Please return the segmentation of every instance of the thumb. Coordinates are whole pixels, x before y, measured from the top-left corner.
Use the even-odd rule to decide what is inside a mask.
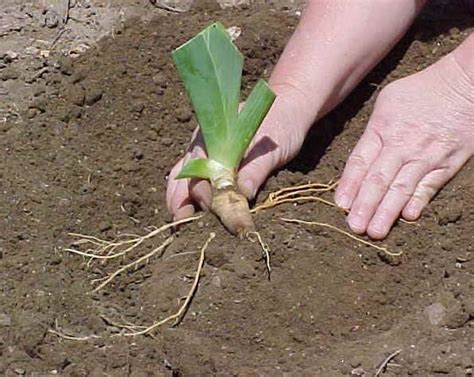
[[[254,198],[258,190],[272,172],[285,164],[295,156],[300,150],[309,127],[314,119],[314,113],[303,111],[305,106],[305,102],[297,101],[290,96],[281,94],[276,99],[268,114],[257,133],[245,157],[240,166],[237,182],[238,186],[242,193],[250,199]]]
[[[257,191],[274,169],[278,167],[277,159],[275,158],[275,154],[279,152],[275,150],[250,160],[244,161],[238,175],[237,183],[240,190],[248,199],[253,199],[256,195]]]

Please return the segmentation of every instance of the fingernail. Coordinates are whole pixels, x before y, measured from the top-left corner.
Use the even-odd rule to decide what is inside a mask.
[[[419,212],[417,207],[413,205],[411,205],[406,208],[406,215],[412,219],[414,219],[418,217],[418,212]]]
[[[339,194],[341,195],[337,195],[335,199],[337,205],[342,208],[346,210],[349,209],[350,205],[350,200],[348,196],[344,194]]]
[[[347,219],[347,221],[350,227],[353,231],[361,232],[365,231],[363,222],[362,218],[356,215],[349,215]]]
[[[385,236],[386,232],[387,232],[387,228],[384,223],[380,222],[382,221],[377,221],[370,225],[371,231],[377,235],[378,236]]]
[[[252,180],[248,179],[249,180],[244,181],[242,185],[241,189],[243,193],[247,198],[252,199],[255,197],[256,193],[255,185],[254,184]]]
[[[208,206],[205,202],[200,200],[198,203],[201,209],[202,210],[207,212],[208,210],[209,212],[209,208]]]

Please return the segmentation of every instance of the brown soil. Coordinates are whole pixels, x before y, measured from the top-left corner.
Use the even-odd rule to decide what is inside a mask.
[[[257,78],[267,77],[298,20],[293,16],[261,7],[222,11],[208,5],[180,15],[162,15],[148,23],[131,21],[76,60],[48,60],[51,70],[29,85],[34,94],[21,118],[9,117],[0,126],[1,196],[0,207],[0,373],[9,375],[122,376],[194,376],[217,375],[256,376],[326,376],[373,375],[380,364],[391,352],[402,350],[383,376],[472,375],[474,344],[474,280],[473,243],[474,213],[472,159],[430,205],[417,224],[397,224],[385,243],[391,250],[404,250],[402,263],[390,263],[382,254],[330,230],[282,223],[281,216],[322,221],[345,228],[344,215],[322,204],[286,205],[255,215],[256,224],[272,250],[273,274],[268,282],[257,245],[230,237],[212,216],[182,228],[164,255],[131,272],[122,274],[100,293],[91,294],[91,280],[111,272],[130,259],[88,266],[84,259],[63,250],[73,242],[68,231],[112,238],[120,233],[145,233],[148,227],[163,225],[169,219],[165,205],[166,175],[187,144],[196,123],[169,55],[170,51],[215,19],[243,29],[237,43],[245,56],[244,87],[246,94]],[[363,130],[380,86],[421,69],[457,46],[473,30],[474,18],[459,14],[435,20],[427,12],[395,50],[340,107],[316,126],[298,159],[270,179],[258,199],[281,187],[312,181],[327,182],[340,174],[347,156]],[[190,287],[200,249],[211,231],[218,235],[209,247],[200,287],[183,322],[176,328],[162,327],[151,336],[123,337],[111,322],[130,322],[147,325],[174,312]],[[97,336],[81,341],[66,340],[48,331],[58,326],[63,333],[78,337]],[[153,245],[145,245],[136,255],[142,255]],[[173,258],[168,257],[179,252],[196,252]],[[439,321],[428,320],[439,309]]]

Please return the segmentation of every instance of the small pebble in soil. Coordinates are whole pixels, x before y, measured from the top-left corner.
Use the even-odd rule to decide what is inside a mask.
[[[218,276],[214,276],[211,281],[211,284],[216,287],[218,288],[222,288],[222,282],[220,277]]]
[[[435,303],[428,306],[424,309],[424,313],[428,318],[429,322],[433,325],[437,325],[441,323],[442,322],[446,315],[446,309],[443,304],[439,303]]]
[[[100,232],[105,232],[111,229],[112,228],[112,224],[108,221],[103,221],[99,223],[98,227]]]
[[[29,103],[28,108],[33,109],[37,109],[43,113],[44,112],[45,112],[48,101],[47,97],[45,95],[41,95],[36,97]]]
[[[20,71],[13,67],[8,67],[0,71],[0,80],[4,81],[11,80],[15,80],[19,78],[20,76]]]
[[[171,146],[173,143],[173,139],[168,137],[164,137],[160,139],[162,140],[161,141],[162,145],[167,146]]]
[[[97,89],[92,89],[88,91],[86,97],[85,96],[85,101],[86,105],[91,106],[98,102],[98,101],[102,99],[103,93],[104,92],[100,89],[96,88]]]
[[[71,82],[74,84],[80,83],[82,81],[86,78],[86,73],[83,71],[79,71],[75,73],[71,76]]]
[[[0,313],[0,326],[10,326],[11,324],[11,317],[4,313]]]
[[[53,11],[49,11],[47,9],[44,15],[41,26],[49,28],[55,28],[58,26],[59,22],[59,17],[57,13]]]
[[[210,249],[208,250],[206,260],[207,258],[207,264],[208,264],[213,267],[219,268],[227,264],[229,264],[230,260],[229,261],[229,256],[224,253],[220,252],[222,251],[217,252],[213,251]]]
[[[466,295],[462,300],[462,305],[464,309],[464,311],[471,317],[469,318],[474,318],[474,296],[468,296]]]
[[[34,97],[38,97],[42,95],[43,94],[45,94],[46,90],[45,86],[37,84],[33,87],[32,92]]]
[[[66,96],[72,103],[78,106],[84,106],[86,98],[85,96],[85,92],[83,88],[79,86],[74,86],[67,91]]]
[[[11,63],[15,60],[17,60],[19,56],[18,53],[17,53],[13,51],[7,51],[3,56],[2,58],[5,63]]]
[[[158,135],[156,131],[152,130],[150,130],[146,132],[145,136],[148,140],[155,141],[158,139]]]
[[[81,118],[82,115],[82,111],[80,107],[74,106],[69,111],[69,118],[72,119],[77,119]]]
[[[35,108],[31,108],[27,110],[27,114],[26,114],[28,119],[33,119],[38,115],[42,112],[41,111]]]
[[[441,225],[446,225],[450,223],[455,223],[461,219],[463,214],[463,207],[462,203],[458,203],[450,205],[444,207],[438,211],[438,224]]]
[[[462,310],[462,306],[458,308],[453,308],[446,317],[445,324],[448,329],[456,329],[461,328],[468,322],[470,317],[467,313]]]
[[[126,172],[136,172],[140,170],[140,164],[134,161],[128,161],[130,162],[125,162],[122,166],[122,170]]]
[[[62,57],[58,62],[60,71],[63,75],[70,76],[74,73],[73,65],[70,59],[68,59],[64,57]]]
[[[165,75],[161,73],[158,73],[153,76],[152,80],[154,84],[162,88],[166,88],[167,86],[167,80]]]
[[[137,101],[133,103],[131,107],[131,110],[133,113],[140,114],[142,113],[145,107],[145,105],[144,103],[140,101]]]
[[[367,376],[367,374],[365,370],[361,367],[356,367],[358,368],[352,369],[351,374],[351,376],[358,377],[363,377]]]
[[[184,123],[189,121],[192,117],[192,111],[188,108],[181,108],[177,110],[177,112],[176,117],[178,121]]]
[[[86,183],[80,187],[79,192],[79,193],[83,195],[92,193],[95,189],[93,185],[89,183]]]
[[[144,153],[142,149],[138,147],[134,147],[132,150],[132,158],[138,160],[139,160],[143,159],[144,155]]]
[[[69,207],[71,203],[71,200],[68,198],[61,198],[58,203],[59,206],[63,208]]]

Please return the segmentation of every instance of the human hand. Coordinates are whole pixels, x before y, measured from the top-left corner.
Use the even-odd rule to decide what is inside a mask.
[[[238,187],[247,197],[252,198],[260,186],[272,171],[294,157],[301,147],[304,137],[315,120],[335,107],[400,38],[422,6],[423,0],[408,0],[393,2],[365,2],[364,6],[353,2],[341,2],[334,6],[334,1],[309,2],[295,31],[273,71],[269,81],[270,85],[277,95],[276,100],[254,139],[238,174]],[[167,207],[176,220],[190,216],[194,211],[196,205],[206,209],[210,206],[211,189],[207,181],[191,180],[175,180],[176,175],[190,158],[204,157],[204,148],[197,131],[190,147],[183,159],[173,168],[169,177],[167,192]],[[377,34],[368,32],[366,26],[373,22],[379,23]],[[347,28],[353,32],[347,33]]]
[[[466,71],[466,65],[459,62],[460,56],[455,51],[423,71],[390,84],[381,92],[376,102],[374,110],[363,135],[349,158],[335,196],[336,203],[341,207],[350,210],[347,221],[353,231],[360,234],[367,233],[371,238],[382,239],[386,237],[393,224],[401,214],[407,220],[416,220],[430,200],[461,168],[474,152],[474,70]]]
[[[255,197],[257,191],[273,170],[283,165],[291,159],[299,152],[311,122],[306,120],[312,117],[305,117],[307,105],[305,100],[289,88],[274,86],[273,88],[277,94],[277,98],[251,143],[239,169],[237,182],[239,190],[249,199]],[[173,215],[175,220],[183,219],[192,215],[198,207],[207,211],[210,207],[212,193],[210,185],[206,180],[190,179],[183,179],[177,180],[176,177],[186,162],[191,159],[205,157],[205,148],[200,132],[196,128],[190,146],[184,157],[174,166],[169,175],[166,198],[168,210]]]

